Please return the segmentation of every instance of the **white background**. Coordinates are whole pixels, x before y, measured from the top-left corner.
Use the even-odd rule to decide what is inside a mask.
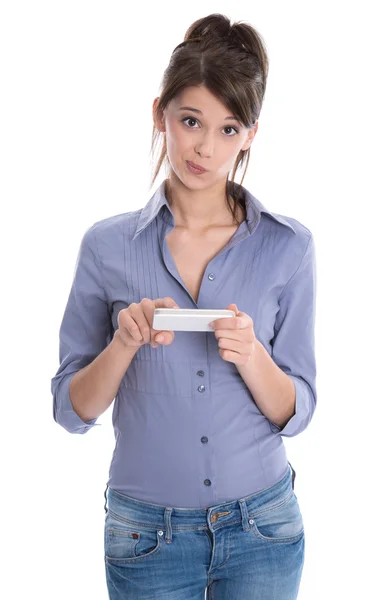
[[[114,445],[111,405],[88,435],[71,435],[53,421],[50,381],[58,369],[59,329],[71,285],[81,236],[96,220],[143,207],[163,178],[163,171],[150,191],[152,106],[172,52],[193,20],[220,11],[235,21],[247,21],[257,29],[267,44],[270,66],[266,95],[244,185],[272,211],[298,219],[313,232],[317,255],[317,303],[316,336],[318,405],[312,423],[300,436],[283,438],[289,459],[297,473],[295,487],[306,529],[306,558],[298,600],[384,599],[383,573],[384,505],[383,405],[384,401],[383,289],[384,285],[384,26],[379,14],[380,2],[297,1],[154,3],[75,1],[18,2],[2,1],[0,10],[1,226],[2,288],[2,512],[2,571],[0,595],[7,600],[44,597],[62,600],[107,599],[103,556],[104,492]]]

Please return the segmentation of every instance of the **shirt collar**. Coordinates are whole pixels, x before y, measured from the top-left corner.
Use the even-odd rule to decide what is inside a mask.
[[[165,178],[153,195],[141,211],[133,239],[134,239],[155,219],[158,214],[168,223],[174,227],[174,217],[166,197],[165,192],[166,179]],[[242,186],[245,193],[246,221],[251,235],[254,232],[260,219],[261,213],[264,213],[277,222],[288,227],[296,234],[295,230],[286,218],[270,211],[248,190]],[[240,186],[235,182],[234,184],[236,192]]]

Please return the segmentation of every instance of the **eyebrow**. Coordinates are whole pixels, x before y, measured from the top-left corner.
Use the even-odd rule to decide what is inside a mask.
[[[198,109],[188,106],[183,106],[178,109],[180,110],[189,110],[191,111],[202,115],[204,113]],[[226,118],[225,116],[225,120],[231,119],[232,120],[239,121],[233,116],[227,116]]]

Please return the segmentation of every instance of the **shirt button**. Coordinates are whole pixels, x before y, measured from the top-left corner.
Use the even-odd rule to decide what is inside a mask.
[[[212,273],[211,272],[208,276],[209,280],[211,280],[215,279],[215,275]]]
[[[203,385],[201,385],[197,388],[199,392],[203,392],[205,390],[205,386]]]
[[[204,376],[204,372],[203,370],[199,370],[197,373],[198,376],[202,377]]]
[[[204,437],[201,437],[201,441],[202,443],[206,443],[208,442],[208,438],[206,436],[202,436]]]
[[[211,481],[208,479],[206,479],[205,478],[204,483],[206,486],[210,486],[211,485]]]

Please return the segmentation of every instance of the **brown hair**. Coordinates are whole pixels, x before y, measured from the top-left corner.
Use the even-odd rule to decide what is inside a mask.
[[[185,87],[203,85],[226,106],[241,124],[247,128],[253,128],[260,115],[265,91],[268,72],[268,59],[263,39],[251,25],[243,22],[237,22],[231,25],[229,18],[222,14],[215,13],[194,21],[185,34],[184,41],[175,48],[171,56],[170,62],[164,73],[161,84],[161,92],[156,110],[160,119],[163,111],[174,97],[179,95]],[[227,202],[234,219],[239,224],[236,217],[236,204],[239,203],[245,211],[244,199],[239,198],[249,159],[250,149],[240,151],[234,164],[230,182],[227,179]],[[166,140],[163,135],[163,144],[151,183],[152,186],[164,161],[168,164],[170,174],[171,167],[167,155]],[[237,194],[235,193],[234,178],[236,172],[246,161],[246,166]],[[154,148],[161,134],[154,124],[152,135],[151,154],[154,155]],[[228,193],[234,198],[234,208],[232,208]]]

